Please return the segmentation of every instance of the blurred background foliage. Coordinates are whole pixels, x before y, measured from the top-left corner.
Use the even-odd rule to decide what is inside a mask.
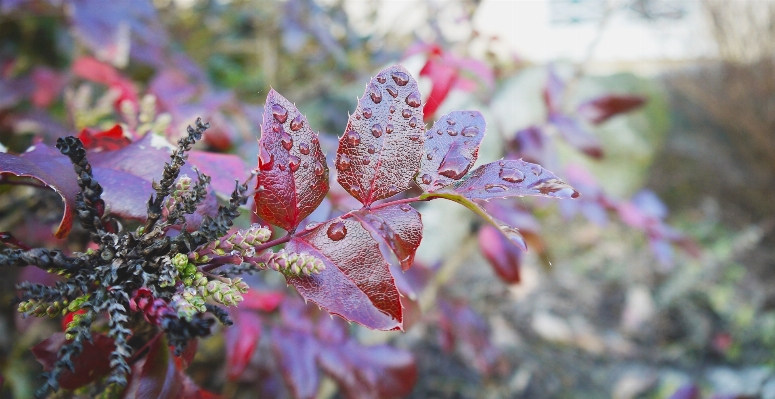
[[[401,61],[416,77],[431,58],[445,54],[487,67],[459,72],[476,84],[448,92],[435,115],[466,108],[481,110],[488,122],[488,135],[480,152],[481,163],[501,158],[518,130],[545,123],[548,114],[542,95],[550,68],[568,84],[565,108],[610,92],[636,94],[648,99],[644,108],[599,126],[584,125],[599,139],[605,157],[598,161],[557,140],[558,175],[564,177],[566,165],[579,165],[590,171],[607,195],[625,200],[647,187],[659,196],[670,210],[667,220],[699,245],[696,257],[679,250],[667,265],[649,247],[649,237],[614,218],[602,223],[563,214],[557,206],[529,200],[513,203],[515,209],[528,210],[540,221],[540,245],[520,259],[520,284],[500,282],[473,245],[480,222],[453,204],[429,203],[421,208],[427,231],[417,259],[427,265],[440,265],[430,284],[439,298],[421,296],[422,319],[405,334],[381,333],[350,327],[363,342],[391,342],[414,353],[421,372],[411,398],[669,398],[730,397],[775,398],[775,131],[775,2],[707,0],[694,2],[715,50],[711,55],[674,61],[644,60],[648,67],[625,62],[597,63],[592,39],[587,57],[532,61],[510,48],[505,39],[476,30],[477,12],[493,3],[473,0],[395,2],[204,0],[123,1],[108,11],[98,1],[0,0],[0,142],[11,152],[23,152],[36,138],[48,142],[86,126],[108,128],[117,118],[114,111],[98,112],[100,98],[111,93],[96,85],[87,101],[75,102],[84,81],[96,81],[71,68],[76,59],[89,55],[113,66],[141,92],[154,94],[160,109],[171,115],[170,139],[200,113],[220,131],[204,145],[209,150],[236,153],[253,166],[263,101],[271,87],[296,103],[312,125],[333,138],[341,133],[366,81],[383,66]],[[26,349],[56,329],[52,324],[35,323],[32,334],[20,334],[20,321],[10,306],[4,306],[0,331],[5,397],[27,397],[39,370]],[[248,398],[256,382],[228,382],[212,365],[224,362],[218,335],[204,343],[189,374],[205,388]],[[685,24],[666,1],[587,1],[590,11],[602,3],[604,9],[592,24],[605,36],[607,21],[632,10],[670,24]],[[42,198],[25,217],[8,207],[8,187],[3,188],[2,230],[25,223],[32,241],[45,242],[58,198]],[[263,338],[249,370],[266,370],[267,342]],[[15,278],[2,279],[2,301],[11,302]],[[318,397],[338,397],[336,386],[325,382]],[[567,11],[577,2],[550,1],[540,3]],[[422,94],[432,92],[433,77],[419,78]],[[482,348],[492,347],[497,356],[481,360]],[[444,344],[451,325],[458,345]],[[542,42],[542,36],[507,39]]]

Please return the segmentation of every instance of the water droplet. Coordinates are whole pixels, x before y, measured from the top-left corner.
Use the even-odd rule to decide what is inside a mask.
[[[378,138],[382,135],[383,131],[381,125],[379,124],[374,124],[372,127],[371,131],[372,135],[376,138]]]
[[[532,188],[543,194],[563,199],[574,198],[579,198],[579,193],[574,189],[572,187],[561,181],[556,179],[552,179],[539,183]]]
[[[313,169],[316,176],[320,176],[324,174],[325,171],[322,164],[320,162],[316,162],[316,163]]]
[[[339,159],[337,163],[338,169],[343,170],[344,170],[348,169],[351,163],[351,162],[348,156],[344,154],[341,154]]]
[[[457,122],[453,119],[447,119],[446,122],[450,125],[455,125],[456,123]]]
[[[353,194],[358,195],[360,195],[362,191],[360,185],[358,185],[357,183],[350,186],[350,190]]]
[[[484,189],[488,192],[493,193],[503,192],[509,189],[505,186],[501,184],[486,184]]]
[[[415,128],[417,125],[417,119],[413,117],[409,122],[409,126],[413,128]]]
[[[401,204],[399,207],[402,211],[407,212],[408,212],[413,208],[410,205],[406,204]]]
[[[385,128],[385,132],[388,134],[392,133],[393,131],[393,125],[391,124],[387,124]]]
[[[407,96],[405,100],[406,104],[410,106],[410,107],[417,108],[421,105],[421,101],[419,93],[416,92],[412,92]]]
[[[371,118],[373,114],[372,110],[369,108],[364,108],[363,111],[363,117],[367,119]]]
[[[370,164],[370,159],[366,158],[365,157],[362,161],[363,166],[364,165],[366,165]]]
[[[274,119],[278,121],[279,123],[283,123],[287,120],[288,112],[284,107],[278,104],[273,104],[271,108]]]
[[[281,134],[281,143],[283,147],[286,151],[290,151],[292,147],[293,143],[293,139],[291,135],[283,131]]]
[[[306,169],[309,166],[307,162],[302,162],[302,168]]]
[[[319,140],[317,136],[315,136],[317,135],[313,136],[312,141],[313,144],[318,144],[319,142]]]
[[[399,86],[404,86],[408,83],[409,79],[408,75],[406,73],[399,71],[395,71],[391,76],[394,82]]]
[[[284,171],[286,170],[286,166],[282,164],[278,164],[278,168],[280,171]]]
[[[410,119],[408,118],[412,117],[412,113],[410,109],[404,109],[401,114],[406,119]]]
[[[427,154],[426,158],[428,159],[426,160],[432,160],[433,158],[433,154]]]
[[[457,136],[458,132],[453,128],[451,127],[447,129],[447,133],[451,136]]]
[[[408,138],[412,141],[418,141],[420,137],[420,135],[416,134],[412,134],[414,135],[409,135]]]
[[[310,153],[310,149],[308,144],[304,143],[300,143],[299,146],[299,152],[304,155],[308,155]]]
[[[499,177],[505,181],[512,183],[517,183],[522,182],[525,178],[524,174],[520,170],[512,168],[502,168],[499,173]]]
[[[367,150],[369,154],[374,154],[376,151],[375,147],[372,145],[370,145]]]
[[[295,156],[290,156],[288,166],[291,171],[291,172],[295,172],[298,170],[300,163],[300,158]]]
[[[447,151],[439,167],[438,171],[440,175],[456,180],[462,178],[468,171],[472,165],[471,150],[466,144],[458,141],[452,144]]]
[[[379,104],[382,100],[382,95],[380,90],[377,86],[372,84],[369,88],[370,93],[369,94],[371,99],[375,104]]]
[[[281,131],[281,125],[277,123],[273,123],[272,126],[272,131],[277,133]]]
[[[382,75],[380,75],[376,78],[379,83],[382,84],[386,83],[386,78]]]
[[[498,225],[499,229],[504,233],[509,240],[524,251],[527,251],[527,244],[524,238],[518,229],[505,225]]]
[[[292,131],[296,131],[300,130],[303,126],[304,122],[304,119],[300,113],[299,115],[294,118],[290,123],[290,127]]]
[[[538,176],[540,175],[542,171],[542,167],[538,165],[534,164],[531,164],[530,168],[534,175]]]
[[[327,231],[327,235],[331,240],[336,241],[342,240],[347,234],[347,229],[343,222],[339,221],[330,225]]]
[[[388,85],[387,87],[386,85],[386,89],[390,95],[394,98],[396,98],[398,94],[398,92],[392,85]]]
[[[421,177],[421,181],[422,183],[427,185],[431,183],[432,182],[432,178],[429,174],[425,174]]]
[[[269,170],[272,168],[274,157],[263,145],[259,145],[259,150],[258,161],[260,170]]]
[[[479,132],[479,129],[475,126],[468,126],[461,131],[461,135],[465,137],[472,137],[476,136]]]
[[[355,114],[356,121],[357,120],[361,120],[361,115],[359,114]]]
[[[391,105],[389,109],[389,111],[391,114],[395,113],[395,106]]]
[[[443,133],[444,132],[440,129],[436,130],[436,131],[438,135],[442,135]]]
[[[345,139],[347,143],[351,146],[357,146],[360,142],[361,140],[360,136],[357,132],[350,130],[345,135]]]

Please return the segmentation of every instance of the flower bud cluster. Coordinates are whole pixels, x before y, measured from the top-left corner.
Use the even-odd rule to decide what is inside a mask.
[[[267,267],[273,270],[278,271],[286,275],[306,275],[317,274],[325,270],[325,265],[321,260],[311,255],[304,253],[300,253],[288,252],[283,249],[271,255],[266,262]]]
[[[233,233],[229,234],[218,240],[212,242],[199,252],[202,254],[213,253],[220,255],[232,254],[236,253],[242,256],[251,256],[255,255],[255,247],[264,243],[271,237],[271,230],[258,224],[253,224],[247,229],[239,230]]]
[[[171,262],[178,272],[178,276],[185,286],[198,285],[199,281],[206,278],[202,274],[198,272],[197,268],[189,259],[187,255],[179,253],[171,258]]]
[[[39,317],[48,317],[52,318],[64,313],[66,313],[67,305],[67,301],[43,302],[33,299],[21,302],[18,306],[18,312]]]
[[[242,294],[246,293],[250,287],[240,278],[236,278],[232,279],[228,278],[221,278],[218,280],[214,279],[209,281],[205,286],[198,286],[198,292],[203,297],[210,297],[217,302],[227,306],[237,306],[237,304],[243,300]]]
[[[164,205],[167,212],[168,213],[172,211],[178,203],[184,202],[189,193],[191,189],[192,183],[192,179],[183,173],[177,180],[170,195],[167,198]]]

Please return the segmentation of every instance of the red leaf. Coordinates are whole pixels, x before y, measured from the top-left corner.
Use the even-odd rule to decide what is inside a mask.
[[[80,355],[72,359],[75,369],[74,374],[66,369],[58,380],[62,388],[72,390],[88,384],[110,373],[110,365],[109,356],[114,347],[112,339],[100,333],[92,333],[93,344],[87,341],[83,343],[83,350]],[[43,366],[46,371],[50,371],[57,360],[57,354],[59,350],[66,342],[64,333],[56,333],[31,349],[32,353]]]
[[[296,107],[274,90],[270,90],[264,112],[264,119],[261,127],[262,133],[259,143],[259,165],[260,173],[257,180],[258,191],[255,197],[258,215],[265,220],[288,231],[293,231],[303,219],[311,213],[321,202],[328,190],[328,170],[325,158],[320,148],[318,137],[311,129],[305,117],[298,111]]]
[[[500,233],[496,228],[489,225],[484,225],[479,231],[478,235],[480,250],[493,268],[497,275],[504,281],[510,284],[515,284],[520,282],[520,266],[522,255],[522,251]]]
[[[285,296],[283,292],[277,291],[262,291],[255,289],[250,289],[247,293],[243,294],[243,301],[238,306],[242,309],[258,310],[265,312],[271,312],[275,310],[283,300]]]
[[[110,129],[103,131],[95,131],[94,129],[84,128],[78,136],[87,150],[107,150],[111,151],[120,149],[130,144],[131,140],[123,134],[123,130],[120,125],[116,124]]]
[[[292,238],[287,247],[290,251],[311,254],[324,262],[326,268],[321,273],[308,276],[288,277],[288,282],[293,285],[305,299],[311,300],[329,312],[372,329],[393,330],[402,328],[402,312],[399,294],[385,260],[381,255],[378,244],[357,220],[336,218],[320,225],[304,235]]]
[[[521,160],[502,160],[481,166],[475,170],[459,183],[452,188],[439,190],[438,193],[443,194],[449,191],[463,196],[468,199],[478,199],[487,200],[495,198],[502,198],[516,196],[543,196],[563,199],[576,198],[580,195],[569,185],[563,182],[559,178],[549,171],[536,164],[532,164]]]
[[[338,173],[337,180],[351,195],[367,206],[377,200],[390,197],[409,188],[412,179],[418,170],[422,153],[424,124],[421,99],[416,82],[403,66],[392,66],[380,72],[376,77],[372,78],[354,114],[350,116],[345,133],[340,139],[337,154],[336,168]]]
[[[426,191],[431,191],[458,181],[467,173],[477,159],[479,146],[485,134],[486,124],[481,114],[476,111],[454,111],[440,118],[425,135],[424,150],[424,155],[421,159],[420,170],[416,178],[417,183]]]
[[[105,85],[119,92],[119,97],[116,101],[116,104],[120,104],[123,100],[128,100],[136,104],[138,103],[138,96],[132,81],[124,77],[112,66],[90,57],[82,57],[75,60],[71,67],[75,75],[88,80]]]
[[[646,98],[642,96],[630,95],[617,95],[607,95],[587,101],[578,106],[577,111],[579,115],[585,118],[591,123],[596,125],[604,122],[616,115],[634,110],[642,106],[646,102]]]
[[[396,398],[405,396],[409,394],[417,381],[417,369],[413,356],[408,352],[385,345],[363,347],[351,340],[341,346],[331,347],[324,347],[318,357],[319,364],[339,385],[344,398],[371,399]]]
[[[173,356],[176,368],[183,370],[187,369],[190,364],[192,363],[197,351],[198,347],[198,339],[191,339],[188,343],[184,349],[180,356]],[[172,350],[175,349],[171,347],[168,349]]]
[[[594,158],[599,159],[603,157],[603,151],[599,139],[580,125],[578,121],[562,115],[551,115],[548,120],[556,127],[563,138],[568,144]]]
[[[56,238],[63,238],[68,234],[72,226],[73,214],[75,207],[75,198],[79,190],[77,183],[77,178],[69,159],[58,152],[39,142],[27,150],[23,155],[14,155],[0,152],[0,175],[10,174],[17,176],[34,178],[58,193],[64,202],[64,214],[55,233]]]
[[[316,397],[320,378],[315,361],[318,351],[318,344],[310,334],[295,330],[278,328],[272,331],[272,346],[286,384],[290,389],[295,399],[311,399]]]
[[[454,85],[459,73],[456,68],[439,60],[435,57],[431,56],[423,67],[420,72],[420,76],[425,76],[431,79],[432,84],[430,93],[424,106],[423,111],[426,118],[432,117],[441,104],[446,98]]]
[[[226,342],[227,372],[227,378],[232,381],[238,380],[245,370],[251,359],[262,333],[262,325],[260,317],[255,313],[248,311],[236,311],[235,324],[227,329],[225,338]]]
[[[406,270],[410,268],[414,260],[415,253],[420,244],[422,237],[422,223],[420,214],[408,204],[402,204],[370,210],[364,210],[353,212],[354,216],[360,221],[365,228],[378,234],[387,244],[399,260],[402,270]]]
[[[57,97],[60,93],[66,82],[65,77],[57,72],[49,68],[38,66],[32,71],[32,79],[35,85],[35,89],[31,98],[33,104],[37,107],[44,108],[49,106]]]

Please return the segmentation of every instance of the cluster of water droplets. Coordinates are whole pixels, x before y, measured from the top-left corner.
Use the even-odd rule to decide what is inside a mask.
[[[271,109],[273,120],[271,127],[272,131],[280,134],[280,144],[284,150],[290,152],[294,145],[294,137],[283,129],[283,125],[288,119],[289,113],[287,109],[279,104],[272,104]],[[271,170],[274,166],[274,155],[269,152],[263,145],[259,145],[259,169],[265,171]],[[301,157],[289,154],[287,165],[277,164],[278,169],[282,171],[288,169],[292,172],[296,172],[301,167],[309,167],[306,162],[302,163]],[[305,121],[302,115],[300,114],[291,120],[289,124],[290,130],[295,132],[301,130],[304,126]],[[309,155],[312,151],[310,144],[302,142],[298,144],[299,153],[303,155]],[[319,161],[315,161],[313,171],[316,176],[322,176],[325,172],[325,168]],[[318,139],[313,136],[313,144],[318,144]]]

